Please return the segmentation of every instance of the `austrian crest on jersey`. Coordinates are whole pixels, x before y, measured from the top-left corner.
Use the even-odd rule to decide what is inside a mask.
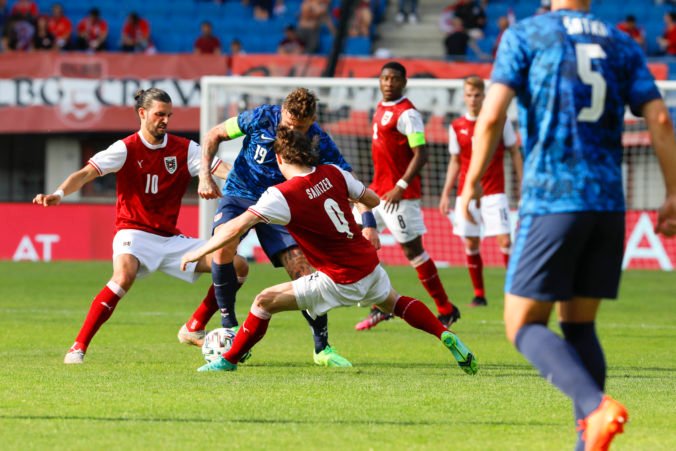
[[[177,161],[176,156],[171,156],[169,157],[164,157],[164,161],[165,167],[169,174],[174,174],[177,168]]]

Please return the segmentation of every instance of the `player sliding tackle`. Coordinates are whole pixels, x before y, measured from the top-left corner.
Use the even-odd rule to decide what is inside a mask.
[[[350,212],[350,201],[356,202],[361,212],[371,214],[368,210],[380,204],[378,196],[347,172],[334,165],[318,165],[318,155],[312,143],[305,135],[282,126],[278,130],[274,147],[277,163],[286,181],[268,189],[255,204],[217,230],[213,237],[201,247],[183,255],[181,269],[215,250],[238,240],[242,234],[260,222],[284,225],[295,239],[310,263],[317,271],[293,281],[267,288],[257,295],[247,318],[237,333],[232,345],[222,358],[201,367],[197,371],[232,371],[237,369],[237,361],[264,337],[272,315],[281,311],[306,310],[312,316],[323,315],[334,307],[375,304],[385,312],[392,312],[414,327],[436,336],[451,352],[461,368],[468,374],[475,374],[478,370],[476,358],[457,336],[448,330],[421,301],[397,293],[392,287],[386,273],[379,263],[376,248],[364,237]]]

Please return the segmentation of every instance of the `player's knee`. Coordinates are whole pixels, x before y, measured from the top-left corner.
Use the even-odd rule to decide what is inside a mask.
[[[272,305],[274,301],[275,297],[274,293],[267,290],[264,290],[255,297],[253,303],[254,307],[266,312],[270,312]]]

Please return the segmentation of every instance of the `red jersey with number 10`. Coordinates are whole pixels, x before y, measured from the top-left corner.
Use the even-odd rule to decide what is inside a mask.
[[[411,101],[405,98],[395,102],[379,102],[373,120],[372,154],[374,167],[374,176],[370,188],[381,197],[395,187],[396,183],[404,174],[414,155],[404,130],[401,129],[400,117],[404,114],[410,114],[419,115]],[[416,176],[409,184],[403,195],[403,199],[419,199],[421,195],[421,186],[420,177]],[[410,131],[421,132],[425,130],[416,130]]]
[[[125,229],[136,229],[163,236],[171,236],[181,234],[176,225],[183,197],[191,179],[188,163],[188,151],[191,140],[167,134],[166,145],[160,148],[152,149],[145,145],[137,132],[121,140],[126,148],[126,157],[122,166],[117,172],[116,230]],[[105,172],[96,162],[96,156],[88,162],[101,174]]]
[[[346,284],[357,282],[371,273],[379,263],[376,249],[362,235],[360,227],[355,222],[348,199],[349,195],[345,178],[339,169],[331,165],[319,165],[314,172],[303,176],[297,176],[275,186],[282,194],[288,203],[291,221],[285,226],[303,251],[308,261],[313,267],[329,276],[335,283]]]

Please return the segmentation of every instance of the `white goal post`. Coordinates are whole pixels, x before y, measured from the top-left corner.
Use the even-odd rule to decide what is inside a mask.
[[[201,79],[201,103],[200,132],[202,136],[215,125],[245,110],[251,109],[261,104],[281,104],[286,95],[294,88],[305,87],[316,93],[319,99],[318,122],[332,137],[360,180],[368,185],[372,177],[371,144],[371,117],[381,96],[377,79],[209,76]],[[450,121],[464,113],[462,79],[420,79],[410,78],[405,93],[423,115],[430,158],[422,173],[425,220],[429,232],[425,239],[426,247],[433,249],[432,256],[442,264],[458,264],[462,254],[461,242],[450,233],[450,221],[438,212],[437,208],[449,158],[447,129]],[[643,122],[627,112],[624,137],[624,163],[625,189],[628,209],[639,210],[656,209],[664,198],[662,177]],[[200,236],[205,238],[211,235],[211,225],[216,202],[200,200]],[[518,191],[510,159],[505,156],[506,190],[510,198],[511,207],[515,210],[518,202]],[[233,162],[241,146],[241,138],[221,144],[218,155],[226,161]],[[676,82],[661,82],[660,86],[669,106],[676,105]],[[500,264],[497,246],[485,243],[486,249],[482,251],[488,264]],[[250,237],[243,250],[246,256],[255,242],[255,237]],[[391,262],[404,262],[397,258],[398,249],[393,245]],[[516,122],[516,108],[513,104],[509,112],[510,119]],[[387,234],[383,237],[386,244],[395,244]]]

